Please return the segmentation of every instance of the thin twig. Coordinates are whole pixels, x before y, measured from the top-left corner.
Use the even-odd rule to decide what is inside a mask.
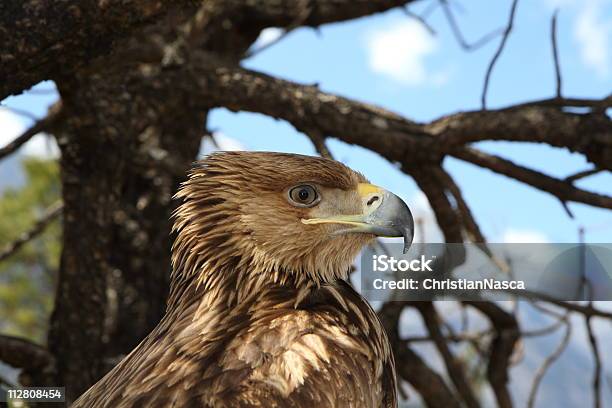
[[[594,168],[592,169],[586,170],[578,172],[572,175],[565,178],[565,182],[572,183],[580,179],[585,178],[603,171],[603,169],[598,168]]]
[[[520,181],[538,189],[549,193],[556,197],[563,202],[568,201],[579,202],[605,208],[612,209],[612,197],[580,189],[563,180],[556,179],[545,174],[516,164],[509,160],[494,155],[490,155],[471,148],[462,148],[451,154],[460,159],[491,170],[497,173],[502,174]]]
[[[556,94],[557,98],[562,98],[562,79],[559,60],[557,42],[557,22],[558,10],[555,10],[552,18],[551,27],[551,39],[553,54],[554,65],[555,69],[556,85]]]
[[[505,292],[521,297],[525,299],[538,300],[581,314],[585,316],[599,317],[612,320],[612,312],[605,311],[594,307],[592,303],[585,305],[578,303],[566,301],[563,301],[549,295],[528,290],[522,290],[518,291],[512,290],[506,290]]]
[[[495,303],[491,302],[471,301],[463,302],[473,307],[483,314],[488,318],[495,330],[495,336],[491,342],[487,367],[487,377],[496,398],[497,403],[500,408],[511,408],[513,404],[508,388],[509,378],[508,370],[520,338],[520,332],[516,316],[504,310]]]
[[[479,39],[472,43],[467,42],[457,22],[453,13],[448,4],[448,0],[439,0],[442,6],[446,18],[456,39],[462,48],[467,51],[473,51],[483,46],[504,32],[504,28],[499,28],[484,35]]]
[[[444,339],[439,326],[439,318],[436,310],[434,306],[431,302],[423,302],[416,305],[421,314],[424,322],[445,364],[448,373],[459,394],[467,406],[473,408],[481,406],[472,389],[466,380],[465,375],[459,363],[455,358]]]
[[[539,387],[546,373],[550,367],[561,355],[569,343],[572,331],[572,325],[569,323],[568,318],[569,312],[566,312],[559,321],[564,323],[566,328],[565,333],[559,344],[552,353],[548,356],[537,370],[530,390],[527,407],[529,408],[533,408]]]
[[[278,43],[284,39],[294,30],[302,26],[304,22],[308,19],[312,12],[312,6],[304,6],[306,7],[301,7],[301,9],[293,22],[284,28],[284,32],[280,36],[274,40],[256,49],[251,49],[247,50],[242,59],[243,60],[249,59],[258,54]]]
[[[25,110],[9,106],[5,104],[0,104],[0,107],[8,110],[15,114],[26,118],[34,122],[38,121],[39,119],[37,116],[30,112]]]
[[[51,89],[30,89],[24,92],[27,94],[36,95],[53,95],[58,93],[57,89],[53,88]]]
[[[293,30],[286,27],[278,37],[271,41],[270,41],[255,49],[249,49],[243,56],[242,61],[253,57],[272,47],[280,42],[286,38]]]
[[[334,160],[333,155],[332,155],[325,142],[325,139],[321,133],[321,132],[315,129],[309,129],[306,134],[313,144],[316,150],[319,154],[322,157]]]
[[[539,106],[542,107],[557,107],[561,108],[574,107],[589,107],[598,110],[603,110],[612,107],[612,94],[606,97],[601,99],[575,98],[547,98],[514,105],[503,108],[500,110],[515,110],[527,107]]]
[[[448,172],[441,168],[435,168],[433,169],[441,184],[445,186],[448,191],[453,197],[456,203],[457,209],[460,214],[462,222],[468,234],[470,240],[475,243],[486,243],[486,240],[479,227],[468,205],[467,204],[459,187]]]
[[[0,335],[0,360],[16,368],[33,369],[39,369],[51,363],[53,358],[46,349],[25,339],[11,336]]]
[[[602,367],[601,358],[597,341],[596,337],[595,337],[592,325],[592,316],[585,316],[585,323],[592,352],[594,361],[594,369],[592,387],[593,385],[594,404],[594,408],[601,408],[601,379]]]
[[[506,28],[504,31],[502,39],[499,46],[492,59],[487,69],[481,98],[481,104],[482,110],[487,110],[486,99],[491,75],[495,65],[503,50],[513,27],[515,14],[518,2],[518,0],[513,0],[509,17],[509,20]]]
[[[49,207],[38,221],[34,224],[32,228],[22,234],[15,240],[9,243],[4,249],[0,251],[0,262],[1,262],[8,258],[19,250],[24,245],[32,240],[42,233],[50,223],[62,213],[63,203],[59,201]]]
[[[428,23],[424,17],[413,12],[408,8],[408,5],[405,5],[402,9],[407,16],[416,20],[433,36],[436,36],[437,34],[434,28]]]
[[[33,137],[39,133],[46,131],[49,131],[52,126],[58,119],[60,110],[59,106],[52,108],[47,116],[37,121],[22,134],[6,145],[0,148],[0,160],[16,151]]]

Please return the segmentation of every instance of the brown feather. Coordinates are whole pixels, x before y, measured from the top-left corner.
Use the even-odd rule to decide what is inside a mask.
[[[366,178],[341,164],[327,159],[276,153],[232,152],[211,155],[195,167],[177,195],[182,202],[175,215],[172,282],[166,315],[149,336],[101,380],[76,401],[73,407],[138,407],[142,406],[187,407],[396,407],[394,361],[385,332],[372,309],[345,281],[350,264],[358,252],[373,236],[362,234],[333,236],[334,225],[305,225],[299,220],[321,209],[301,208],[288,205],[286,189],[304,182],[316,183],[330,200],[326,204],[330,209],[353,210],[356,186]]]

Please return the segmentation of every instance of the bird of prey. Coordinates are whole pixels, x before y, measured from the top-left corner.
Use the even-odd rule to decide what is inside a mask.
[[[413,234],[413,219],[406,204],[390,192],[370,184],[362,175],[333,160],[289,154],[256,152],[227,152],[213,154],[197,163],[176,195],[181,202],[175,213],[171,285],[166,314],[156,328],[110,372],[76,401],[72,407],[228,407],[396,407],[396,382],[393,356],[385,331],[371,307],[347,282],[350,265],[362,247],[378,236],[403,236],[406,244],[410,244]]]

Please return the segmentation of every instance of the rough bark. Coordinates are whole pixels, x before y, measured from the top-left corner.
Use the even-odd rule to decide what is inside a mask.
[[[188,3],[187,0],[177,2],[152,0],[125,1],[111,0],[104,1],[92,0],[85,0],[77,2],[37,0],[8,0],[0,3],[0,43],[2,47],[0,54],[0,99],[4,99],[7,95],[18,93],[45,79],[56,78],[69,75],[94,57],[108,53],[115,41],[129,34],[142,25],[167,12],[169,8]]]
[[[37,0],[8,0],[0,3],[0,94],[0,100],[12,94],[17,94],[43,80],[69,77],[80,68],[85,66],[96,57],[107,55],[116,45],[132,35],[135,31],[163,16],[179,13],[199,3],[192,0],[169,1],[165,0],[144,0],[130,1],[108,0],[85,0],[77,2]],[[299,1],[287,0],[272,2],[257,0],[241,1],[234,0],[218,3],[225,9],[232,9],[233,20],[253,23],[259,27],[305,25],[314,27],[327,23],[365,16],[409,3],[415,0],[354,1],[344,0],[331,0]]]

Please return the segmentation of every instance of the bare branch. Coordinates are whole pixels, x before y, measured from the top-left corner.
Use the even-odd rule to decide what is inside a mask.
[[[257,49],[251,49],[246,52],[242,60],[248,59],[256,55],[273,46],[284,39],[289,34],[294,30],[302,25],[311,14],[313,11],[312,5],[308,2],[304,3],[297,2],[298,6],[297,8],[299,12],[295,17],[294,21],[289,24],[285,26],[284,31],[279,37],[272,41],[262,46]]]
[[[400,302],[386,302],[382,307],[378,313],[379,318],[389,337],[390,342],[393,348],[393,353],[397,362],[396,369],[398,376],[409,382],[423,398],[427,405],[431,407],[458,408],[462,407],[453,391],[449,389],[442,377],[428,366],[412,349],[399,340],[398,324],[401,313],[404,309],[405,304]]]
[[[322,158],[323,157],[333,160],[333,157],[326,144],[325,139],[319,131],[315,129],[310,129],[306,134],[309,138],[313,144],[316,150]]]
[[[0,335],[0,360],[16,368],[20,368],[28,370],[33,370],[42,368],[52,363],[53,359],[46,349],[25,339],[4,335]]]
[[[512,4],[508,23],[499,46],[492,59],[486,71],[483,89],[481,99],[481,105],[483,111],[487,109],[486,101],[489,84],[491,75],[495,65],[503,50],[513,27],[514,19],[517,6],[519,0],[513,0]]]
[[[585,316],[598,317],[604,318],[612,320],[612,312],[601,310],[597,308],[590,301],[586,306],[576,302],[563,301],[548,295],[527,290],[522,290],[520,291],[508,291],[508,292],[526,299],[535,300],[539,300],[567,310],[581,314]]]
[[[475,308],[488,317],[495,329],[495,336],[490,346],[489,359],[487,369],[487,377],[495,394],[498,405],[502,408],[508,408],[512,407],[512,400],[507,386],[509,379],[509,367],[514,350],[519,338],[519,331],[518,324],[514,315],[505,311],[496,304],[492,302],[466,301],[465,303]]]
[[[448,342],[458,343],[465,342],[470,342],[470,343],[479,341],[485,337],[494,334],[494,330],[490,329],[477,331],[471,333],[469,332],[461,332],[444,336],[444,340]],[[547,326],[541,328],[525,331],[520,331],[520,337],[537,337],[547,335],[557,330],[563,323],[562,319],[557,321]],[[412,336],[404,337],[400,340],[406,344],[413,343],[433,342],[433,339],[431,335],[426,335],[424,336]]]
[[[459,400],[440,375],[433,370],[423,361],[421,357],[408,347],[400,347],[393,350],[398,362],[396,369],[399,376],[410,383],[422,397],[428,407],[461,408]]]
[[[569,183],[572,183],[580,179],[582,179],[598,173],[602,171],[602,169],[594,168],[595,169],[591,169],[578,172],[572,175],[565,178],[564,180]]]
[[[84,0],[77,3],[39,2],[16,0],[7,0],[0,10],[0,41],[3,45],[2,69],[0,69],[0,100],[11,94],[20,92],[43,80],[48,79],[61,72],[65,75],[69,74],[68,70],[80,67],[91,58],[92,54],[101,55],[106,54],[115,40],[131,32],[146,22],[166,12],[171,6],[184,7],[189,2],[185,1],[173,2],[169,1],[145,0],[136,2]]]
[[[286,38],[294,29],[286,28],[278,37],[271,41],[255,49],[250,49],[247,51],[242,59],[246,60],[253,57],[270,48],[277,44]]]
[[[61,109],[59,104],[53,106],[46,117],[39,120],[22,134],[6,145],[0,148],[0,160],[16,151],[33,137],[41,132],[50,131],[53,126],[58,120]]]
[[[572,326],[568,321],[568,311],[566,314],[559,319],[559,322],[563,322],[566,328],[565,333],[559,344],[552,353],[548,356],[537,370],[530,390],[527,407],[529,408],[533,408],[534,406],[538,390],[542,380],[550,367],[561,355],[569,343],[572,331]]]
[[[4,52],[0,77],[0,101],[9,95],[20,92],[46,79],[69,75],[97,57],[107,55],[113,47],[145,25],[157,21],[168,15],[191,14],[195,12],[196,2],[185,0],[174,1],[142,0],[137,2],[84,0],[77,4],[51,2],[40,5],[34,1],[8,0],[8,5],[0,10],[0,42],[8,47]],[[305,26],[315,27],[328,23],[353,19],[381,12],[409,3],[415,0],[383,0],[374,2],[369,0],[286,0],[273,2],[258,0],[246,2],[239,0],[228,0],[220,3],[224,7],[233,9],[230,21],[241,21],[254,32],[267,27],[286,27],[296,20],[296,16],[303,7],[296,7],[297,3],[306,4],[315,11],[303,22]],[[8,33],[16,37],[9,40]],[[24,31],[19,27],[31,27]]]
[[[434,167],[430,166],[419,169],[410,169],[411,174],[420,188],[425,194],[436,216],[437,222],[444,235],[445,242],[450,243],[454,243],[463,242],[458,213],[454,209],[445,192],[440,181],[437,177],[437,173]],[[462,263],[463,259],[457,260],[458,264]]]
[[[439,353],[442,357],[448,373],[454,385],[462,399],[468,407],[475,408],[481,406],[472,389],[468,383],[462,367],[457,361],[451,352],[441,332],[439,324],[439,317],[432,302],[422,302],[417,304],[418,309]]]
[[[588,335],[588,337],[594,361],[594,370],[592,384],[593,388],[594,408],[601,408],[602,405],[601,400],[601,382],[602,368],[601,357],[598,346],[596,337],[595,337],[592,325],[592,316],[585,316],[585,323]],[[589,302],[590,305],[593,302]]]
[[[457,203],[457,208],[461,216],[461,220],[463,223],[468,234],[470,240],[475,243],[485,243],[486,240],[473,216],[473,215],[463,196],[459,187],[448,173],[442,169],[436,169],[436,173],[441,182],[452,195]]]
[[[3,103],[0,103],[0,108],[3,108],[10,111],[15,114],[21,116],[34,122],[36,122],[40,119],[37,116],[30,112],[26,110],[12,107],[7,105]]]
[[[551,41],[553,53],[553,58],[555,70],[556,86],[556,94],[557,98],[562,98],[562,79],[558,53],[557,40],[557,22],[558,10],[556,10],[553,15],[551,23]]]
[[[612,147],[609,143],[612,127],[609,119],[597,114],[581,115],[566,113],[554,107],[528,106],[490,111],[465,112],[447,116],[427,124],[420,124],[378,107],[322,92],[315,86],[301,85],[240,68],[226,66],[209,68],[211,56],[205,60],[195,59],[188,70],[176,69],[176,75],[183,75],[194,72],[193,83],[199,84],[206,103],[236,111],[243,110],[257,112],[289,121],[297,129],[307,134],[314,126],[324,135],[339,138],[345,142],[362,146],[378,153],[392,162],[400,163],[404,172],[420,178],[421,184],[429,177],[422,169],[437,165],[448,152],[454,156],[511,177],[554,195],[562,201],[574,201],[611,209],[612,200],[606,196],[584,191],[565,182],[515,164],[510,161],[459,146],[474,140],[508,140],[542,142],[580,152],[599,167],[611,167],[609,158],[612,153]],[[439,205],[437,215],[449,220],[446,233],[450,233],[451,225],[457,218],[449,204],[447,212]],[[186,81],[173,81],[174,76],[169,71],[166,80],[181,84]],[[454,239],[461,236],[458,232],[452,232]],[[443,202],[441,198],[433,201]]]
[[[434,168],[433,171],[441,184],[453,197],[456,203],[456,211],[460,220],[464,227],[470,241],[480,244],[478,248],[485,254],[502,270],[508,270],[508,265],[501,259],[494,255],[486,244],[487,240],[482,233],[473,215],[471,210],[467,204],[459,187],[451,176],[443,168]]]
[[[533,106],[566,108],[567,107],[589,107],[594,109],[592,110],[602,111],[608,108],[612,107],[612,95],[609,95],[602,99],[571,98],[559,97],[542,99],[519,104],[506,107],[505,110],[511,110],[520,109]]]
[[[573,186],[572,184],[566,182],[516,164],[508,160],[470,148],[465,148],[456,151],[453,156],[463,160],[491,170],[497,173],[502,174],[520,181],[543,191],[548,192],[562,201],[570,201],[579,202],[605,208],[612,209],[612,197],[586,191]]]
[[[38,221],[34,225],[31,229],[23,233],[15,240],[7,245],[5,248],[0,251],[0,262],[5,260],[18,251],[21,247],[35,238],[43,232],[49,224],[61,214],[64,205],[61,202],[57,202],[49,207]]]
[[[465,38],[448,3],[448,0],[439,0],[440,4],[441,4],[446,18],[456,39],[462,48],[467,51],[474,51],[488,43],[490,41],[504,32],[504,28],[500,28],[492,31],[486,34],[479,39],[472,43],[469,43]]]
[[[608,118],[595,114],[579,114],[567,112],[557,108],[530,104],[493,111],[482,111],[458,113],[442,117],[424,126],[425,132],[440,139],[439,143],[445,146],[447,151],[453,146],[484,140],[502,140],[545,143],[554,146],[585,154],[590,161],[603,168],[612,167],[605,158],[607,154],[612,154],[612,148],[609,142],[612,132],[612,124]]]
[[[416,20],[428,31],[430,35],[434,36],[438,35],[437,34],[434,28],[426,21],[425,17],[424,17],[413,12],[412,12],[407,6],[402,8],[404,12],[407,16]]]

